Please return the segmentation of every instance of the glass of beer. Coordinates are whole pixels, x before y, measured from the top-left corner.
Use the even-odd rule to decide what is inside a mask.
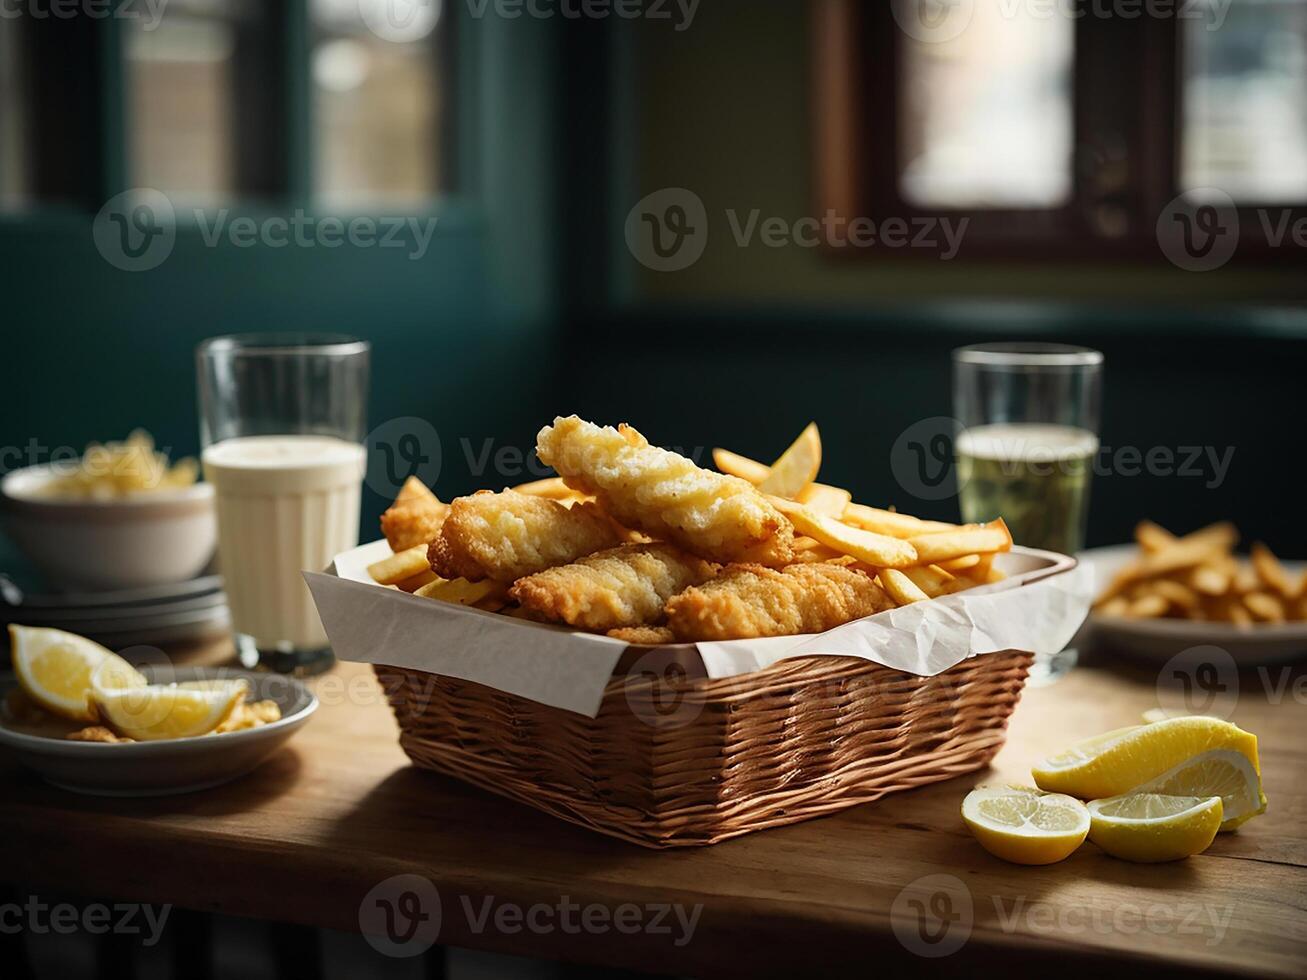
[[[243,665],[304,674],[325,670],[335,660],[301,572],[323,570],[338,553],[357,545],[364,464],[370,351],[368,343],[340,335],[259,334],[212,338],[197,349],[202,455],[205,478],[214,486],[218,523],[218,558],[225,585],[239,657]]]
[[[1017,545],[1072,555],[1084,548],[1092,473],[1098,448],[1103,355],[1091,349],[1053,343],[991,343],[960,348],[953,353],[954,413],[961,427],[955,442],[959,500],[962,519],[968,523],[1004,518]],[[1032,672],[1032,680],[1050,682],[1075,664],[1075,650],[1041,653]]]

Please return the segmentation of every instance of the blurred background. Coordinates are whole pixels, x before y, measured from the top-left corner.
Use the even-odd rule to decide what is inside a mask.
[[[162,0],[64,7],[31,0],[6,4],[0,17],[0,273],[3,283],[3,470],[145,426],[177,456],[198,450],[193,350],[202,337],[258,330],[344,331],[374,344],[370,424],[421,435],[424,470],[442,498],[534,478],[526,459],[538,427],[561,412],[634,423],[657,442],[702,455],[715,444],[772,460],[809,419],[820,423],[828,452],[822,479],[850,487],[858,500],[956,520],[954,497],[916,498],[894,470],[895,442],[915,423],[950,413],[950,349],[985,340],[1045,339],[1090,345],[1105,352],[1104,459],[1093,488],[1089,544],[1123,542],[1142,515],[1181,531],[1226,516],[1289,555],[1307,554],[1307,529],[1284,520],[1300,496],[1285,467],[1297,452],[1307,319],[1307,7],[1303,0],[1230,0],[1167,5],[951,0],[873,3],[850,0],[722,0],[604,3],[479,0]],[[373,479],[364,501],[364,539],[387,500]]]

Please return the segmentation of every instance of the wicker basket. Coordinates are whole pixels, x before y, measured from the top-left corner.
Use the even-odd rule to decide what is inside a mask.
[[[401,728],[401,745],[416,765],[442,772],[594,830],[652,848],[707,845],[750,832],[805,820],[981,768],[998,752],[1033,658],[1028,653],[1006,652],[973,657],[935,677],[918,677],[852,657],[819,656],[787,659],[754,673],[714,680],[695,673],[696,656],[631,647],[607,687],[600,712],[594,719],[516,697],[475,683],[403,668],[376,666]]]

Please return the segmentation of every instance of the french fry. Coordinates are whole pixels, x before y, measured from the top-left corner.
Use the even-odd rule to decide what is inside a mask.
[[[765,493],[792,499],[814,481],[821,465],[822,449],[819,432],[815,423],[809,423],[796,439],[772,465],[767,476],[758,486],[759,490]]]
[[[1130,604],[1129,600],[1122,596],[1116,596],[1101,604],[1098,610],[1101,615],[1120,617],[1126,615]]]
[[[1164,528],[1154,522],[1146,520],[1137,525],[1135,533],[1136,540],[1142,550],[1147,553],[1154,553],[1169,545],[1175,543],[1176,537]]]
[[[1190,589],[1207,596],[1222,596],[1231,588],[1232,572],[1227,568],[1214,564],[1203,564],[1192,568],[1186,578],[1186,583]]]
[[[714,448],[712,453],[715,466],[723,473],[741,478],[756,485],[766,480],[770,472],[770,468],[765,464],[722,448]]]
[[[522,484],[512,488],[517,492],[561,501],[580,496],[573,490],[559,477],[550,477]]]
[[[856,503],[851,503],[846,507],[843,517],[844,522],[874,533],[901,538],[909,538],[922,534],[954,530],[959,526],[935,521],[925,521],[912,516]]]
[[[1200,599],[1198,594],[1184,585],[1168,579],[1159,579],[1150,584],[1151,591],[1166,600],[1170,605],[1187,613],[1200,607]]]
[[[429,571],[430,567],[427,557],[427,545],[418,545],[392,555],[368,566],[369,575],[378,583],[384,585],[396,585],[424,571]]]
[[[916,550],[906,541],[853,527],[812,511],[800,504],[774,496],[768,498],[785,514],[802,534],[807,535],[845,555],[851,556],[876,568],[899,568],[919,563]]]
[[[828,561],[841,557],[842,553],[819,541],[814,538],[803,536],[795,539],[794,550],[798,560],[803,561],[821,562]]]
[[[939,563],[938,567],[950,573],[957,572],[962,572],[975,567],[981,562],[981,556],[978,554],[971,554],[947,561]]]
[[[1159,595],[1151,593],[1130,601],[1124,613],[1128,618],[1157,618],[1163,616],[1169,608],[1166,600]]]
[[[813,511],[837,519],[841,519],[852,499],[851,493],[845,489],[814,482],[803,489],[795,499]]]
[[[402,591],[411,593],[415,592],[420,588],[437,580],[439,576],[429,568],[422,572],[396,583],[396,587]]]
[[[506,596],[506,586],[502,583],[486,580],[474,583],[462,578],[447,580],[441,579],[419,588],[415,594],[427,598],[464,605],[473,606],[489,598]]]
[[[1009,551],[1012,545],[1012,538],[1006,525],[1001,518],[988,524],[956,529],[952,531],[930,533],[911,537],[908,541],[917,553],[917,563],[936,563],[975,553]]]
[[[954,590],[958,582],[956,577],[936,565],[928,565],[903,569],[902,573],[919,589],[929,597],[933,598],[947,593]]]
[[[1292,584],[1286,571],[1274,554],[1264,543],[1257,542],[1252,545],[1250,555],[1251,565],[1261,583],[1282,598],[1289,598],[1297,595],[1296,587]]]
[[[1279,597],[1266,592],[1258,592],[1254,591],[1242,596],[1243,604],[1255,619],[1266,622],[1279,623],[1286,621],[1286,610],[1283,602]]]
[[[919,587],[904,572],[890,568],[886,568],[879,571],[878,578],[882,586],[897,605],[901,606],[929,599],[929,595]]]

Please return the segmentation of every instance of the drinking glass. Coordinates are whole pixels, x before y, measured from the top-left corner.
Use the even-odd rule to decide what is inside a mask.
[[[1084,547],[1093,463],[1098,450],[1103,356],[1092,349],[1052,343],[990,343],[959,348],[953,354],[954,414],[961,427],[955,443],[960,510],[964,522],[983,522],[1003,517],[1017,545],[1074,555]],[[1040,653],[1031,679],[1048,681],[1068,671],[1077,658],[1074,650]]]
[[[357,545],[361,492],[365,466],[366,411],[370,349],[368,343],[343,335],[255,334],[212,338],[199,344],[197,358],[202,460],[206,479],[214,486],[218,524],[218,557],[226,589],[241,664],[295,673],[314,673],[328,668],[334,660],[302,572],[324,569],[335,555]]]

